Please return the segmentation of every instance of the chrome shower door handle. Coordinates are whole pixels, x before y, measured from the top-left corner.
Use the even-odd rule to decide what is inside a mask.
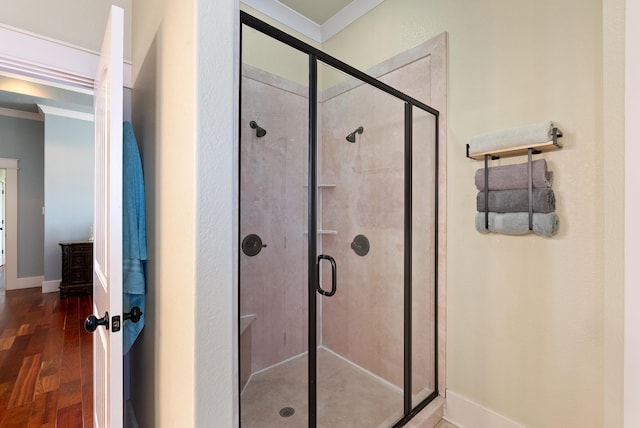
[[[337,270],[336,263],[333,257],[326,255],[322,254],[318,256],[316,265],[317,271],[317,286],[316,286],[318,293],[328,297],[332,296],[336,293],[337,287]],[[320,276],[321,262],[323,259],[328,260],[331,264],[332,275],[331,290],[329,291],[324,290],[320,282]]]

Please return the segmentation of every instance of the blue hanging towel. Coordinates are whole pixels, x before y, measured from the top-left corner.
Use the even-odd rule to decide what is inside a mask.
[[[136,324],[129,320],[123,323],[123,351],[125,355],[130,349],[144,326],[145,316],[145,283],[144,264],[147,260],[144,182],[141,159],[132,126],[129,122],[124,122],[123,127],[123,220],[122,224],[123,234],[122,268],[123,280],[123,312],[130,312],[132,307],[138,306],[143,313],[141,318]]]

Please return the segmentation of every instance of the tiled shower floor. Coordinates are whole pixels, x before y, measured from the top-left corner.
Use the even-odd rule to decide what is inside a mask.
[[[318,428],[356,428],[389,427],[402,416],[403,398],[401,392],[373,377],[331,353],[321,349],[318,353]],[[253,376],[242,394],[241,401],[241,427],[246,428],[287,427],[307,427],[307,360],[306,355],[294,359]],[[289,417],[282,417],[279,413],[283,407],[292,407],[296,413]]]

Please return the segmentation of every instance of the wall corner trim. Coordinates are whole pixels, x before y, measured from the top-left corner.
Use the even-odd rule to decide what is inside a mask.
[[[525,428],[524,426],[516,422],[501,415],[496,412],[470,400],[463,396],[448,389],[446,392],[446,400],[445,419],[462,428]]]

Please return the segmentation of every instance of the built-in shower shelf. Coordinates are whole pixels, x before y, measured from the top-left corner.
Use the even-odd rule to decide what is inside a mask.
[[[337,231],[335,230],[331,230],[319,229],[321,230],[317,230],[317,234],[320,235],[337,235]],[[306,230],[304,233],[305,235],[309,233]]]
[[[326,183],[322,183],[317,185],[318,188],[335,188],[336,186],[336,184]],[[306,184],[303,186],[306,188],[308,188],[308,185]]]

